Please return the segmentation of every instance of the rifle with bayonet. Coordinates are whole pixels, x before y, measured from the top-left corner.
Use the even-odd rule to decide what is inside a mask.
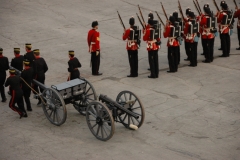
[[[169,20],[165,10],[163,5],[162,2],[160,2],[162,7],[162,9],[167,20],[168,22]]]
[[[165,25],[162,20],[157,11],[154,12],[156,13],[159,20],[161,24],[165,27]]]
[[[237,9],[238,9],[238,4],[237,6],[236,0],[233,0],[234,3]]]
[[[126,30],[125,26],[120,15],[118,11],[117,11],[120,22],[124,29],[125,30]]]
[[[179,0],[178,1],[178,5],[179,11],[181,15],[182,19],[183,22],[184,20],[184,16],[181,5]]]
[[[196,0],[193,0],[194,5],[199,15],[201,15],[201,13],[195,1]]]
[[[139,12],[142,19],[142,23],[143,22],[145,27],[143,28],[146,28],[146,24],[143,16],[141,10],[140,6],[138,5]]]
[[[213,2],[218,12],[220,11],[220,10],[216,2],[216,0],[213,0]]]
[[[199,4],[198,0],[195,0],[198,8],[201,14],[202,14],[201,8]]]
[[[142,21],[141,20],[138,14],[136,13],[138,19],[140,23],[143,28],[144,30],[145,28]]]

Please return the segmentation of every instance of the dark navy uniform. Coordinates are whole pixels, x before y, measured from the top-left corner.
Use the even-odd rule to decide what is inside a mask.
[[[23,93],[24,98],[27,108],[28,111],[32,111],[30,100],[31,90],[29,86],[31,86],[33,78],[33,70],[30,66],[29,68],[30,62],[31,61],[26,60],[24,61],[25,67],[23,71],[22,70],[21,76],[24,81],[22,80],[21,81]]]
[[[43,84],[45,83],[45,73],[47,72],[48,68],[48,67],[45,61],[42,57],[39,56],[39,51],[37,48],[35,51],[34,49],[35,59],[33,65],[34,75],[34,79],[35,79],[39,82]],[[44,89],[40,88],[40,86],[38,90],[38,86],[36,85],[34,85],[34,90],[38,92],[39,94],[39,89],[40,89],[40,92],[43,92]],[[38,104],[40,104],[41,103],[40,98]]]
[[[74,51],[69,51],[70,59],[68,62],[68,67],[69,65],[68,72],[70,72],[70,76],[68,80],[72,80],[80,77],[80,73],[78,69],[80,66],[81,68],[81,63],[79,61],[75,56],[74,58]]]
[[[9,63],[8,58],[3,56],[2,53],[3,49],[1,47],[0,49],[0,90],[1,94],[2,102],[5,102],[6,101],[5,90],[4,84],[6,79],[6,70],[10,69],[9,68]]]
[[[21,119],[22,116],[27,117],[26,111],[25,110],[22,95],[23,97],[23,92],[21,88],[20,87],[20,77],[16,76],[15,75],[15,70],[10,70],[11,75],[7,78],[5,85],[5,87],[11,86],[10,87],[10,91],[12,96],[9,103],[9,107],[14,111],[19,113]],[[15,106],[16,102],[18,106],[18,107]]]
[[[21,54],[20,56],[20,49],[18,48],[14,48],[15,59],[14,57],[11,62],[11,66],[20,71],[24,70],[23,69],[23,62],[24,58]]]
[[[24,54],[24,59],[26,59],[30,61],[30,65],[28,66],[32,67],[33,66],[33,62],[35,58],[33,52],[34,51],[31,51]]]

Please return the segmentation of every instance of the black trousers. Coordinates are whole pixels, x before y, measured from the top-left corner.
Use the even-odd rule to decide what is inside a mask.
[[[16,90],[18,91],[12,90],[11,93],[12,96],[9,103],[9,107],[14,111],[18,113],[20,115],[24,114],[22,113],[24,112],[26,113],[24,106],[23,97],[22,98],[23,94],[22,90]],[[16,102],[18,106],[18,107],[15,106]]]
[[[238,34],[239,46],[240,48],[240,28],[237,29]]]
[[[5,88],[4,84],[6,79],[6,72],[4,71],[5,72],[0,72],[0,88],[1,96],[2,100],[6,99],[5,92]]]
[[[98,55],[96,55],[96,52],[91,52],[91,57],[92,69],[92,73],[93,75],[97,75],[99,73],[100,59],[100,51]]]
[[[222,49],[222,55],[225,56],[229,56],[230,52],[230,42],[231,44],[230,39],[230,35],[227,33],[223,34],[221,34],[222,38],[221,37]]]
[[[213,60],[214,46],[214,38],[212,39],[204,39],[204,44],[203,42],[205,53],[205,61],[210,62],[214,61]]]
[[[204,39],[202,37],[201,40],[203,51],[203,56],[205,54],[204,49],[204,48],[203,45],[204,47],[203,42],[204,44]]]
[[[189,48],[189,42],[186,42],[185,40],[185,49],[187,57],[188,60],[189,58],[189,53],[190,55]]]
[[[169,70],[172,72],[177,72],[178,70],[178,46],[169,46],[168,49],[168,56]]]
[[[41,75],[38,75],[36,79],[37,81],[43,84],[45,84],[45,74]],[[38,86],[34,84],[34,87],[33,87],[35,91],[39,93],[39,89],[41,93],[45,90],[43,89]]]
[[[71,71],[70,80],[72,80],[80,77],[80,73],[78,69],[76,71],[75,69],[72,73]]]
[[[158,78],[159,73],[159,69],[158,54],[158,50],[150,50],[152,51],[148,51],[148,56],[150,67],[151,75],[149,76],[156,78]]]
[[[27,108],[27,109],[31,109],[30,97],[31,93],[31,89],[25,89],[27,90],[23,90],[23,95]]]
[[[197,66],[197,50],[198,42],[193,42],[195,43],[191,43],[189,44],[190,52],[190,56],[189,54],[190,60],[190,65]]]
[[[178,64],[180,64],[180,46],[178,46]]]
[[[220,37],[219,35],[220,41],[220,48],[222,49],[223,44],[222,43],[222,35],[220,31],[219,33]]]
[[[128,50],[128,56],[130,68],[130,75],[133,76],[138,76],[138,50]]]

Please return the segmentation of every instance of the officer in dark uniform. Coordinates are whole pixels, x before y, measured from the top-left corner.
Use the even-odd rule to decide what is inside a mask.
[[[10,86],[11,96],[12,94],[11,100],[10,98],[9,106],[13,111],[18,112],[18,113],[20,116],[20,118],[25,117],[27,117],[27,114],[24,107],[24,104],[22,96],[23,96],[23,92],[21,88],[20,87],[20,77],[15,75],[15,69],[9,69],[10,76],[8,77],[6,81],[5,86],[6,87]],[[15,106],[16,102],[18,106],[18,107]]]
[[[28,59],[30,61],[30,65],[28,66],[32,67],[33,66],[33,62],[35,58],[32,50],[30,49],[32,49],[32,45],[30,43],[26,43],[25,45],[26,53],[24,55],[24,59]]]
[[[72,50],[69,51],[69,56],[70,60],[68,62],[68,67],[69,65],[68,71],[70,74],[68,78],[68,80],[72,80],[80,77],[80,73],[78,69],[79,68],[81,67],[81,63],[79,61],[75,56],[74,58],[74,51]]]
[[[39,49],[36,49],[33,51],[35,58],[33,65],[34,75],[34,79],[35,79],[41,83],[44,84],[45,82],[45,73],[47,72],[48,68],[48,67],[45,61],[41,56],[40,58],[40,53]],[[34,85],[34,90],[38,92],[39,94],[39,90],[40,88],[40,92],[44,92],[42,91],[44,90],[36,85]],[[41,101],[40,97],[38,97],[38,101],[37,105],[41,104]]]
[[[5,90],[4,84],[6,79],[6,70],[10,69],[9,68],[9,63],[8,58],[3,56],[3,50],[4,49],[0,48],[0,90],[1,94],[2,102],[6,102]]]
[[[182,28],[180,29],[184,30],[183,29],[182,25],[183,27],[183,23],[181,19],[181,18],[178,17],[178,13],[176,10],[175,13],[174,11],[172,15],[175,19],[175,21],[179,23],[179,24]],[[178,47],[178,52],[177,50],[178,54],[178,65],[180,62],[180,44]]]
[[[11,62],[11,66],[20,71],[24,70],[23,69],[23,62],[24,58],[21,54],[20,56],[20,48],[14,48],[14,52],[15,58],[13,58]]]
[[[21,80],[21,82],[23,93],[24,98],[27,108],[28,111],[32,111],[32,109],[30,101],[31,90],[29,86],[31,86],[33,77],[33,70],[30,66],[30,61],[27,59],[25,59],[23,63],[24,63],[24,69],[21,74],[21,76],[23,80]]]

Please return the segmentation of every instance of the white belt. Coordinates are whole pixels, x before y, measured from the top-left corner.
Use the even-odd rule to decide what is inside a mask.
[[[172,46],[174,42],[176,37],[169,37],[168,40],[169,40],[169,44]]]
[[[156,42],[156,40],[152,40],[154,41],[147,41],[147,48],[152,48],[152,44]]]
[[[127,43],[128,47],[130,47],[134,45],[135,45],[135,40],[128,40]]]
[[[204,28],[203,31],[202,35],[207,35],[207,37],[210,33],[211,35],[210,28]]]
[[[220,25],[220,31],[222,34],[224,30],[228,28],[228,25]]]
[[[95,42],[91,42],[91,44],[97,44]]]

